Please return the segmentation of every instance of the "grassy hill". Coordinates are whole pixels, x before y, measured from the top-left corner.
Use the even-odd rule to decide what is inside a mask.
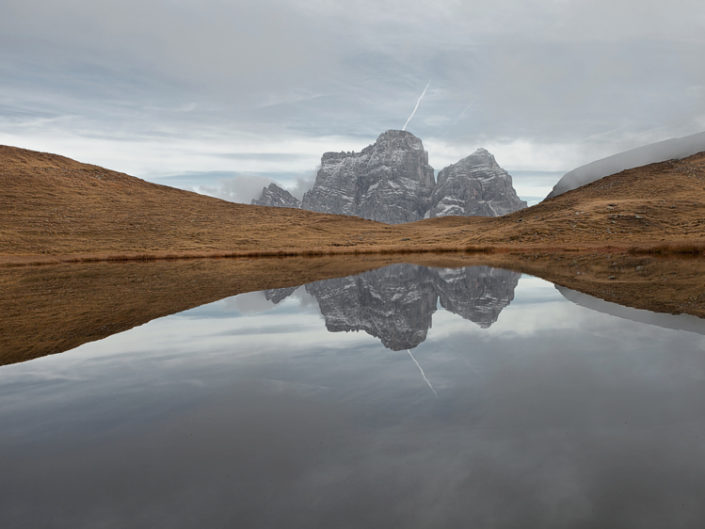
[[[0,262],[27,262],[144,257],[350,253],[482,249],[511,250],[620,248],[650,250],[667,248],[686,249],[705,247],[705,153],[624,171],[502,218],[450,217],[431,219],[403,225],[387,225],[354,217],[323,214],[308,211],[237,204],[147,182],[131,176],[55,155],[0,145]]]

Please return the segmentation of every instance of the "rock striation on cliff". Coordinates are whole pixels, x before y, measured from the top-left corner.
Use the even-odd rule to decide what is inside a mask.
[[[375,143],[358,152],[324,153],[313,187],[303,197],[302,208],[321,212],[352,215],[388,223],[403,223],[422,219],[429,208],[431,196],[435,184],[433,168],[428,164],[428,156],[420,139],[406,131],[390,130],[381,134]]]
[[[439,172],[437,182],[432,195],[429,216],[434,217],[454,215],[467,216],[501,216],[526,207],[527,203],[518,197],[512,183],[512,177],[496,161],[493,155],[481,147],[472,154],[445,168]]]
[[[301,206],[300,201],[284,189],[273,183],[263,188],[263,189],[259,199],[253,199],[250,204],[257,205],[278,207],[299,208]]]

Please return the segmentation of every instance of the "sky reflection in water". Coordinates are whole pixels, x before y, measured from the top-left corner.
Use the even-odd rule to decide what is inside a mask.
[[[445,527],[460,526],[507,527],[701,527],[705,521],[705,336],[617,318],[567,301],[551,284],[532,277],[484,268],[461,273],[397,265],[388,279],[379,271],[285,291],[244,294],[161,319],[66,353],[0,368],[2,478],[0,488],[0,522],[3,527],[222,527]],[[412,328],[418,318],[429,329]],[[368,332],[343,332],[346,326]]]

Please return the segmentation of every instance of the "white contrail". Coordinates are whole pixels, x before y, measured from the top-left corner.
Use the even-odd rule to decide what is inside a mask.
[[[415,358],[410,350],[407,350],[408,354],[416,365],[420,372],[424,381],[432,391],[436,398],[438,398],[438,394],[428,378],[427,377],[422,367]]]
[[[415,105],[410,115],[402,128],[403,131],[405,131],[407,126],[414,116],[416,112],[419,107],[421,101],[425,95],[428,89],[430,84],[430,80],[429,80],[421,94],[417,100]]]

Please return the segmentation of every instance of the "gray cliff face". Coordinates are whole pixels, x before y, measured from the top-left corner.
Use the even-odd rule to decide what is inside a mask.
[[[422,219],[430,206],[431,194],[435,185],[433,169],[428,163],[428,156],[420,139],[408,132],[391,130],[380,135],[375,143],[356,153],[327,153],[323,155],[313,188],[304,195],[301,208],[321,212],[352,215],[388,223],[402,223]]]
[[[279,207],[297,208],[301,207],[300,201],[297,199],[287,191],[272,182],[269,186],[263,188],[262,192],[259,199],[253,199],[250,204],[257,205]]]
[[[513,187],[511,176],[498,165],[493,155],[484,149],[478,149],[471,155],[441,170],[438,175],[438,182],[432,194],[432,206],[429,213],[429,217],[436,217],[453,215],[470,216],[501,216],[526,207],[527,203],[519,199]]]
[[[421,140],[409,132],[390,130],[380,135],[376,142],[359,152],[324,153],[313,188],[304,195],[301,208],[326,213],[353,215],[393,224],[415,221],[427,217],[454,215],[500,216],[526,207],[526,202],[519,199],[512,185],[511,176],[499,166],[492,155],[483,148],[441,171],[436,182]]]

